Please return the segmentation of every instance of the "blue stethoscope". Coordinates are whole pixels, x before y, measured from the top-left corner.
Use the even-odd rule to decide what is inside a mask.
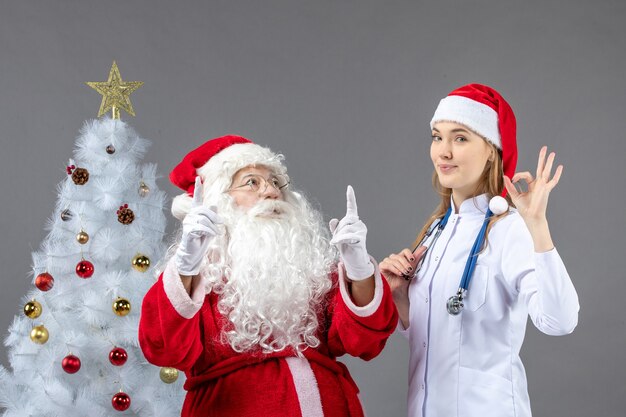
[[[483,223],[479,233],[469,254],[457,293],[448,299],[446,305],[448,313],[452,315],[459,315],[464,306],[463,299],[467,297],[468,289],[476,264],[479,253],[484,242],[487,227],[490,219],[494,215],[491,210],[487,209]],[[419,247],[423,245],[436,229],[436,231],[432,241],[423,255],[417,267],[413,277],[417,274],[421,267],[429,249],[434,246],[438,238],[445,227],[453,209],[450,207],[442,218],[438,219],[432,224],[419,244],[414,247],[413,252]]]

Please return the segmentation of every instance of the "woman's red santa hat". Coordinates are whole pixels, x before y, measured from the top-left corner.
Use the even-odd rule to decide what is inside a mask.
[[[451,91],[448,96],[441,100],[430,123],[431,128],[438,122],[447,121],[462,124],[496,146],[502,153],[503,173],[510,178],[514,175],[517,162],[516,119],[512,109],[505,99],[493,88],[479,84],[469,84]],[[503,206],[502,200],[493,198],[497,201],[490,202],[490,207],[495,214],[500,214],[508,209],[508,204]],[[502,196],[506,195],[505,189]]]

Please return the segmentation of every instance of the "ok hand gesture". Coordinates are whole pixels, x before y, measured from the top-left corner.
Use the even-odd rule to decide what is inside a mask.
[[[545,252],[550,250],[554,247],[549,230],[546,214],[547,206],[550,192],[558,183],[563,170],[563,166],[559,165],[552,176],[552,170],[556,153],[551,152],[546,159],[547,147],[545,146],[540,150],[535,179],[529,172],[523,172],[517,173],[513,176],[512,180],[505,176],[504,179],[505,186],[518,210],[519,213],[525,222],[531,234],[536,252]],[[526,192],[516,190],[515,185],[520,179],[524,179],[528,185],[528,189]]]
[[[551,152],[546,159],[547,147],[545,146],[540,149],[535,179],[528,171],[515,173],[512,179],[504,176],[504,180],[505,186],[520,214],[530,228],[534,223],[545,221],[549,195],[552,190],[558,183],[563,170],[563,166],[559,165],[552,176],[552,170],[556,153]],[[528,185],[528,190],[525,192],[517,190],[514,184],[524,179]]]

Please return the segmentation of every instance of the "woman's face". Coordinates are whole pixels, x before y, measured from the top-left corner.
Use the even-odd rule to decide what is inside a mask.
[[[432,141],[430,154],[440,183],[444,187],[452,189],[453,197],[456,203],[459,204],[466,199],[472,197],[476,190],[483,171],[488,160],[493,160],[494,156],[492,147],[481,137],[471,131],[463,125],[452,122],[437,122],[432,129]]]

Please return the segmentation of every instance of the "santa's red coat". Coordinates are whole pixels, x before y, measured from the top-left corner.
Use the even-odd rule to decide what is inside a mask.
[[[346,353],[367,360],[378,356],[397,323],[397,314],[388,285],[377,270],[375,274],[376,290],[374,300],[366,307],[357,307],[350,300],[340,264],[339,273],[331,276],[336,284],[329,294],[327,305],[320,320],[319,338],[321,342],[317,349],[309,348],[304,351],[304,358],[296,356],[291,349],[270,355],[254,352],[241,354],[233,351],[230,345],[221,343],[220,338],[224,318],[217,310],[217,294],[206,293],[202,282],[193,288],[189,297],[171,262],[159,279],[144,297],[139,328],[139,341],[145,357],[154,365],[173,367],[186,372],[187,379],[184,389],[188,390],[182,412],[183,417],[227,416],[236,417],[295,417],[363,417],[363,411],[357,395],[358,389],[345,366],[334,359]]]

